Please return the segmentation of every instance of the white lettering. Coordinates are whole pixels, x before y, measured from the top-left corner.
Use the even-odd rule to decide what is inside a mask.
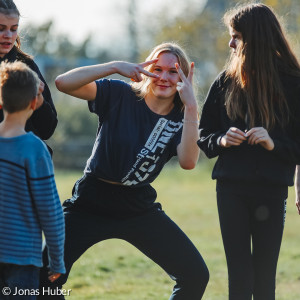
[[[157,123],[149,137],[145,145],[145,148],[152,150],[152,149],[160,135],[164,128],[168,122],[168,120],[164,118],[160,118]]]
[[[165,144],[158,142],[153,149],[153,152],[155,152],[158,147],[159,149],[159,146],[162,150],[160,152],[161,154],[166,147],[166,144]]]

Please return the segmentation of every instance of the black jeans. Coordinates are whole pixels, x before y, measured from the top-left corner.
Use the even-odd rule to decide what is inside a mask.
[[[113,238],[122,239],[130,243],[142,252],[165,270],[176,283],[170,299],[175,300],[200,300],[205,290],[209,277],[208,270],[204,261],[199,252],[188,238],[174,222],[163,212],[159,204],[134,216],[123,218],[116,218],[97,215],[90,212],[82,211],[83,208],[79,211],[70,207],[65,210],[66,234],[65,251],[65,262],[67,274],[63,275],[52,285],[47,278],[47,268],[42,268],[40,282],[41,287],[60,287],[66,282],[73,263],[90,247],[95,244],[104,240]],[[111,195],[111,202],[116,197],[123,197],[127,190],[123,188],[122,193],[115,193],[116,187],[110,184],[102,184],[102,196],[114,191]],[[65,299],[62,297],[52,297],[50,299]],[[44,251],[44,258],[48,257]],[[130,191],[132,197],[132,187]],[[44,296],[39,298],[48,298]]]
[[[224,247],[227,261],[229,281],[229,300],[251,300],[253,295],[253,300],[275,300],[275,291],[276,271],[284,227],[285,214],[286,194],[287,187],[281,188],[275,187],[269,190],[264,188],[242,189],[236,184],[235,188],[231,185],[217,183],[217,197],[219,216]]]

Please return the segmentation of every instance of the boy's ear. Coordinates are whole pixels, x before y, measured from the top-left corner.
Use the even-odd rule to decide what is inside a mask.
[[[37,96],[31,101],[30,106],[30,108],[34,111],[35,111],[37,103],[37,99],[38,101]]]

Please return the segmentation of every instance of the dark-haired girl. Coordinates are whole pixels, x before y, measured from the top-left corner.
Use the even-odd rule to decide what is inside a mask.
[[[23,52],[20,48],[20,39],[18,35],[18,31],[20,14],[15,4],[12,0],[0,0],[0,61],[7,61],[11,62],[16,61],[21,61],[28,65],[32,70],[36,72],[40,79],[40,84],[38,96],[38,107],[26,124],[26,131],[31,131],[44,140],[49,139],[53,134],[57,124],[57,117],[55,108],[51,96],[50,91],[38,67],[30,56]],[[3,121],[3,113],[0,109],[0,121]]]
[[[288,186],[292,186],[296,163],[300,164],[300,66],[290,47],[275,15],[268,6],[261,4],[250,4],[230,11],[224,15],[225,24],[228,26],[231,38],[229,45],[233,50],[224,72],[220,74],[211,87],[204,106],[200,124],[201,131],[198,145],[209,158],[219,156],[214,167],[212,177],[217,180],[217,197],[219,216],[229,275],[229,300],[236,300],[260,300],[274,300],[276,270],[284,226],[286,200],[288,193]]]

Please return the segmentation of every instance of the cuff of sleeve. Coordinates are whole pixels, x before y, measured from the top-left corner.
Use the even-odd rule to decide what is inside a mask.
[[[51,259],[49,255],[48,256],[49,264],[48,266],[50,271],[57,273],[60,273],[65,274],[66,272],[66,271],[63,259],[60,259],[58,262],[56,259],[55,264]]]
[[[59,273],[64,274],[66,273],[66,269],[65,269],[64,265],[56,266],[56,267],[49,265],[49,270],[55,273]]]
[[[87,101],[88,107],[90,112],[95,113],[96,109],[96,108],[95,104],[96,106],[95,100],[91,100],[93,101]]]
[[[218,147],[221,147],[221,143],[220,145],[221,140],[224,135],[223,133],[222,135],[221,135],[216,139],[216,143]]]

